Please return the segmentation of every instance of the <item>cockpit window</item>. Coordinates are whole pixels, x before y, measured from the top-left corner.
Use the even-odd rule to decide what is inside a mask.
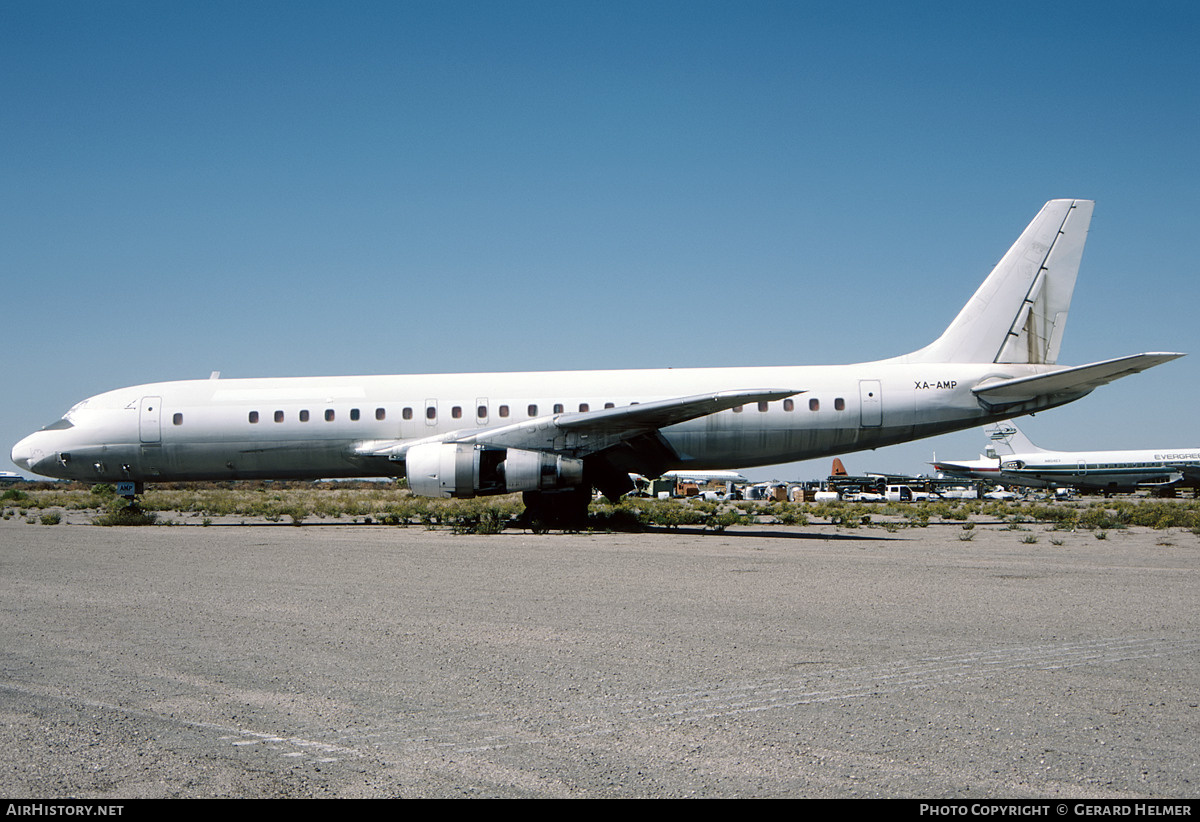
[[[44,426],[42,430],[61,430],[68,429],[73,427],[73,423],[64,417],[54,422]]]

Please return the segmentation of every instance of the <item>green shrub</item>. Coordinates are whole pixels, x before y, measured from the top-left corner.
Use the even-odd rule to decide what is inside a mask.
[[[734,510],[723,510],[709,515],[704,524],[706,529],[716,532],[722,532],[728,527],[732,525],[743,525],[750,524],[752,521],[747,517]]]
[[[135,501],[127,503],[122,499],[118,502],[114,502],[108,512],[92,519],[93,524],[104,526],[137,526],[152,525],[156,523],[157,513],[144,511]]]
[[[799,525],[803,526],[809,524],[809,519],[807,514],[800,505],[793,504],[789,504],[776,515],[780,523],[784,525],[793,526]]]
[[[509,523],[510,515],[501,505],[493,504],[478,500],[471,500],[455,507],[447,517],[454,533],[470,534],[495,534],[502,533]]]
[[[1175,527],[1188,529],[1200,526],[1200,512],[1194,504],[1161,500],[1157,501],[1146,501],[1129,509],[1128,514],[1130,524],[1139,525],[1159,529]]]
[[[627,502],[623,502],[616,506],[606,503],[595,506],[589,514],[588,525],[591,530],[598,531],[639,532],[646,530],[644,524],[639,516],[638,511]]]
[[[1093,505],[1081,514],[1079,520],[1080,527],[1091,529],[1111,529],[1124,527],[1128,524],[1129,512],[1111,511],[1100,505]]]

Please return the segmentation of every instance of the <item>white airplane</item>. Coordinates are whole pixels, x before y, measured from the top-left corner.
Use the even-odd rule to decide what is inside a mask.
[[[929,345],[905,356],[854,365],[242,379],[218,379],[159,382],[110,391],[79,402],[57,421],[19,441],[10,454],[15,465],[34,473],[92,482],[122,482],[135,494],[149,481],[330,478],[342,476],[407,476],[412,492],[431,497],[464,497],[522,491],[530,517],[567,521],[584,515],[593,486],[614,500],[632,488],[629,473],[658,476],[669,470],[735,469],[821,457],[904,442],[1058,406],[1081,398],[1099,386],[1183,355],[1174,353],[1146,353],[1072,367],[1055,364],[1093,209],[1092,201],[1063,199],[1047,202],[941,336]]]
[[[960,460],[946,461],[938,460],[935,452],[934,461],[930,464],[939,472],[947,476],[998,483],[1003,482],[1013,483],[1012,479],[1001,479],[1000,462],[1001,455],[1012,455],[1019,449],[1025,452],[1031,452],[1039,450],[1016,426],[1011,420],[1005,420],[983,428],[989,440],[984,453],[974,460]],[[1046,483],[1032,479],[1030,487],[1048,487]]]
[[[723,470],[689,471],[668,471],[662,475],[662,479],[673,479],[686,481],[707,482],[715,481],[722,482],[729,482],[748,483],[749,479],[737,471]]]
[[[1200,448],[1144,450],[1081,451],[1074,452],[1050,451],[1038,448],[1009,419],[987,429],[991,443],[978,460],[945,462],[935,460],[934,467],[946,474],[1028,487],[1053,488],[1071,487],[1082,490],[1102,491],[1107,493],[1159,487],[1183,486],[1200,487]]]

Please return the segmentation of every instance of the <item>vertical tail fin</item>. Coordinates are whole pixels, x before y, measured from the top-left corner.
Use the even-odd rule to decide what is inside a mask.
[[[988,448],[989,456],[998,455],[1006,456],[1019,453],[1035,453],[1044,450],[1039,448],[1021,432],[1011,420],[1005,420],[985,428],[990,441]]]
[[[1055,364],[1094,206],[1094,201],[1065,199],[1048,201],[941,336],[930,345],[896,360],[910,362],[1032,363]]]

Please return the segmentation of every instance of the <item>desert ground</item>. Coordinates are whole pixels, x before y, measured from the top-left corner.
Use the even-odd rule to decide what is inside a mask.
[[[0,735],[8,754],[0,774],[0,794],[12,797],[988,797],[1177,798],[1200,794],[1200,535],[1189,529],[1055,530],[1048,524],[991,521],[933,522],[926,527],[783,525],[627,533],[536,534],[514,528],[490,536],[375,524],[179,518],[177,527],[98,527],[70,511],[57,525],[14,516],[0,522]]]

